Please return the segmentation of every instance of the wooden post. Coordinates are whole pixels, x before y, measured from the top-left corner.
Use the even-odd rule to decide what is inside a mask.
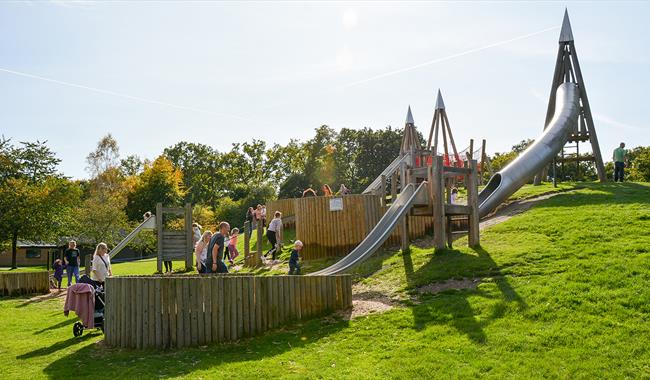
[[[382,207],[386,206],[386,184],[387,180],[385,175],[382,174],[381,177],[380,195],[381,195],[380,201]]]
[[[92,254],[86,254],[84,257],[85,274],[89,276],[91,275],[92,267]]]
[[[193,255],[194,249],[193,245],[192,212],[192,207],[190,203],[187,203],[184,208],[185,226],[186,239],[185,260],[185,266],[187,271],[191,271],[193,268]]]
[[[156,203],[156,220],[157,242],[157,272],[162,274],[163,256],[163,218],[162,203]]]
[[[445,205],[446,201],[444,195],[443,157],[437,155],[433,157],[432,174],[433,204],[432,203],[434,222],[433,220],[434,232],[434,247],[437,249],[441,249],[445,248]]]
[[[470,160],[469,167],[471,170],[470,174],[466,178],[467,196],[470,213],[468,217],[468,245],[471,247],[476,247],[480,245],[479,219],[478,200],[478,189],[476,177],[477,175],[477,160]]]
[[[409,249],[410,241],[409,243],[408,226],[408,213],[406,213],[402,219],[401,224],[401,248],[403,252]],[[400,170],[400,180],[402,184],[402,192],[407,185],[407,170],[406,163],[402,162]]]
[[[396,171],[392,173],[391,178],[391,204],[395,203],[394,202],[397,197],[397,181],[398,175],[397,171]]]
[[[244,251],[245,265],[247,266],[251,266],[250,248],[251,226],[251,222],[249,221],[245,221],[244,226]]]
[[[485,167],[486,147],[486,141],[484,138],[482,141],[480,165],[480,183],[484,185],[484,173]]]
[[[262,220],[260,219],[261,220],[257,220],[257,245],[256,243],[257,251],[256,256],[254,262],[256,264],[263,254],[262,244],[263,242],[263,231]]]

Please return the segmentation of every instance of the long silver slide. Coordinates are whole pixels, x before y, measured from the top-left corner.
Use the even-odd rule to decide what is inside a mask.
[[[347,255],[331,266],[308,275],[330,275],[340,273],[345,271],[360,263],[370,256],[388,239],[402,217],[404,217],[410,209],[420,193],[427,191],[427,183],[423,182],[416,188],[414,184],[408,184],[389,208],[379,221],[362,242]]]
[[[139,225],[132,231],[119,243],[109,252],[109,257],[112,258],[116,255],[123,249],[125,248],[130,241],[142,231],[148,229],[154,229],[156,225],[155,215],[152,215]]]
[[[556,98],[555,113],[552,119],[540,137],[514,160],[504,168],[493,175],[486,186],[479,194],[479,216],[483,217],[487,215],[520,188],[556,156],[564,146],[570,133],[578,121],[579,107],[579,91],[575,83],[564,83],[556,90]]]
[[[410,162],[410,153],[407,153],[403,156],[399,156],[384,169],[384,170],[361,194],[368,194],[375,193],[380,190],[381,186],[381,177],[385,176],[389,178],[396,170],[398,170],[402,162]]]

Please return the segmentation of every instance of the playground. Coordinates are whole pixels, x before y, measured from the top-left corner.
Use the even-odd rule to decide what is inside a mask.
[[[505,166],[494,172],[485,150],[489,135],[463,142],[454,139],[454,105],[445,103],[442,90],[437,91],[430,129],[419,131],[410,106],[406,113],[399,153],[361,193],[278,199],[268,203],[269,212],[282,211],[278,246],[272,247],[263,222],[246,220],[236,247],[241,254],[224,273],[210,269],[197,272],[192,204],[170,205],[159,202],[121,241],[105,253],[113,260],[144,231],[156,235],[155,258],[113,263],[111,274],[96,291],[105,291],[105,308],[101,307],[101,329],[72,330],[78,319],[61,313],[72,291],[48,290],[49,268],[39,267],[0,272],[0,366],[4,378],[62,378],[66,377],[137,378],[272,378],[417,378],[433,376],[444,378],[492,377],[541,378],[632,378],[649,376],[650,314],[650,184],[641,182],[609,183],[587,94],[589,78],[583,78],[567,11],[559,35],[557,55],[543,129],[538,137]],[[564,165],[582,161],[592,163],[599,182],[560,182],[557,172]],[[294,241],[300,242],[300,275],[287,274]],[[588,156],[565,156],[568,147],[592,151]],[[267,261],[262,255],[275,247],[279,252],[277,260]],[[163,273],[163,263],[172,261],[175,272]],[[90,256],[84,264],[90,273]]]

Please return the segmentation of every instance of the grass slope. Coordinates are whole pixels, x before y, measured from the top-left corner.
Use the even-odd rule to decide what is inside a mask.
[[[384,314],[361,317],[349,322],[335,318],[315,320],[234,344],[165,352],[108,349],[101,344],[101,334],[86,334],[80,339],[72,338],[71,329],[74,318],[63,318],[60,300],[31,303],[25,299],[1,299],[0,304],[0,365],[4,378],[80,377],[176,377],[205,378],[220,377],[249,378],[268,377],[357,378],[504,377],[617,378],[650,376],[650,225],[650,185],[628,183],[597,185],[553,197],[524,214],[489,229],[482,234],[482,248],[473,251],[459,241],[456,249],[433,253],[431,249],[413,247],[410,253],[377,256],[356,270],[358,275],[369,285],[407,296],[404,305]],[[435,295],[415,296],[414,289],[430,282],[467,277],[482,279],[476,290],[448,291]]]

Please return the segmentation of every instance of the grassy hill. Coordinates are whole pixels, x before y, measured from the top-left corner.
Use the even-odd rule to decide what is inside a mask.
[[[415,243],[410,253],[382,253],[356,269],[360,288],[393,295],[402,300],[390,311],[347,320],[332,317],[296,325],[236,344],[208,346],[180,351],[136,351],[111,349],[103,346],[101,334],[86,334],[80,339],[72,338],[71,329],[74,318],[63,318],[60,299],[32,303],[25,299],[0,299],[0,367],[5,378],[84,376],[105,377],[227,377],[242,378],[267,377],[325,378],[432,377],[602,378],[649,377],[650,371],[650,184],[587,184],[584,188],[552,197],[525,213],[484,231],[481,249],[468,249],[462,240],[456,243],[457,249],[434,252],[423,241]],[[464,290],[448,290],[434,294],[423,294],[421,286],[443,283],[451,279],[472,279],[473,288]]]

